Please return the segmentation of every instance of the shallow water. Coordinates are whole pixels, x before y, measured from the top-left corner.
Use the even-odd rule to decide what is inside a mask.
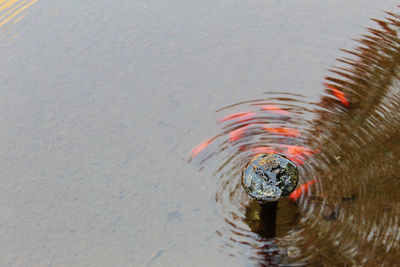
[[[398,198],[400,194],[398,185],[400,165],[399,140],[400,126],[398,112],[400,106],[399,67],[398,63],[400,42],[398,38],[400,16],[391,13],[386,20],[377,20],[379,26],[372,30],[359,41],[359,47],[353,51],[347,51],[348,57],[338,59],[338,65],[332,68],[324,84],[326,90],[319,103],[307,102],[309,97],[286,93],[265,93],[265,98],[245,101],[218,110],[218,112],[231,112],[218,121],[222,126],[218,134],[203,145],[192,150],[192,157],[201,157],[201,166],[207,166],[209,161],[216,161],[220,163],[213,176],[220,181],[220,189],[215,195],[226,223],[217,232],[225,242],[223,249],[230,256],[245,255],[258,266],[280,265],[289,266],[326,264],[347,266],[352,265],[376,264],[390,266],[397,263],[399,252],[398,244],[400,240]],[[276,230],[270,230],[272,223],[266,221],[268,217],[274,217],[273,212],[265,206],[261,207],[244,192],[240,180],[242,169],[251,158],[260,153],[279,153],[289,158],[296,164],[303,179],[299,188],[309,188],[307,193],[300,194],[298,190],[289,197],[291,204],[287,200],[278,202]],[[267,208],[269,215],[261,215]]]
[[[389,159],[398,159],[397,143],[384,141],[373,146],[360,140],[390,139],[397,133],[384,131],[396,120],[396,83],[392,83],[384,93],[378,90],[381,101],[371,108],[377,96],[373,95],[350,114],[340,106],[330,106],[334,100],[320,101],[320,97],[330,95],[321,84],[338,57],[346,55],[338,48],[353,49],[357,44],[351,40],[366,32],[364,27],[376,25],[369,18],[384,18],[383,10],[398,12],[395,1],[337,1],[330,3],[304,1],[295,4],[279,1],[254,1],[250,3],[230,3],[170,1],[81,1],[77,3],[62,0],[52,3],[40,1],[0,1],[0,38],[1,124],[1,167],[3,174],[0,184],[0,232],[3,240],[0,245],[0,266],[145,266],[250,266],[271,262],[346,264],[350,255],[358,262],[366,260],[389,264],[397,251],[398,194],[395,188],[398,166],[387,163]],[[253,144],[295,144],[317,149],[324,146],[326,153],[313,154],[301,169],[303,182],[318,176],[321,180],[310,198],[304,198],[298,207],[284,201],[278,213],[277,240],[263,240],[243,221],[247,200],[236,180],[251,152],[237,153],[238,144],[232,145],[222,137],[187,164],[189,150],[215,133],[227,133],[236,126],[213,122],[230,113],[256,108],[252,103],[280,104],[292,117],[269,115],[265,110],[260,121],[272,121],[299,130],[301,137],[260,136],[256,128],[245,142]],[[350,87],[346,92],[353,103],[362,103],[359,92],[367,89]],[[317,214],[331,215],[337,205],[340,209],[336,220],[324,220]],[[358,130],[352,139],[343,138],[356,126]],[[351,199],[354,187],[359,185],[355,200]],[[371,159],[378,153],[380,160],[373,165]],[[372,110],[380,116],[356,110]],[[339,156],[340,164],[332,165]]]

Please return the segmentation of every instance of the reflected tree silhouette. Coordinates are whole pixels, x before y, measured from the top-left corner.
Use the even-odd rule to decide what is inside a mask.
[[[266,92],[264,98],[243,101],[217,110],[217,112],[234,112],[220,119],[221,131],[194,148],[188,161],[199,154],[200,165],[211,162],[215,168],[213,176],[219,179],[220,187],[214,196],[225,222],[216,232],[221,238],[221,249],[233,257],[240,255],[261,266],[322,266],[357,266],[371,264],[390,266],[397,264],[400,251],[400,231],[398,226],[400,218],[400,106],[400,16],[389,12],[386,20],[375,20],[379,26],[368,29],[369,33],[358,40],[359,45],[352,51],[346,50],[347,56],[339,59],[324,81],[325,90],[319,103],[310,103],[308,97],[282,92]],[[301,187],[310,188],[307,193],[299,193],[279,203],[276,216],[276,231],[266,231],[260,205],[249,198],[240,183],[241,169],[258,153],[279,153],[295,161],[299,170]]]
[[[398,261],[400,234],[398,226],[400,211],[400,96],[400,40],[398,35],[400,31],[400,16],[388,12],[385,20],[375,20],[378,24],[377,29],[368,28],[368,33],[358,40],[359,46],[353,51],[344,50],[350,56],[338,59],[338,65],[331,69],[331,74],[326,78],[326,91],[320,102],[321,111],[318,113],[310,142],[321,148],[322,152],[312,161],[317,177],[321,177],[320,182],[320,193],[323,197],[322,204],[317,206],[315,214],[323,214],[327,207],[337,207],[340,213],[336,221],[331,223],[321,222],[309,227],[306,239],[315,243],[305,248],[314,262],[350,265],[369,262],[389,266]],[[334,89],[342,91],[350,104],[346,107],[334,93]],[[318,238],[309,231],[319,234]]]

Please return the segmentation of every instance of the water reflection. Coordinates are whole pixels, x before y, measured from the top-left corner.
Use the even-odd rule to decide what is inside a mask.
[[[398,226],[400,211],[400,176],[400,116],[400,85],[399,76],[400,41],[398,37],[400,17],[389,12],[389,18],[385,21],[377,21],[380,29],[369,29],[370,34],[364,36],[355,52],[348,50],[349,58],[337,59],[340,65],[334,68],[330,77],[326,77],[325,92],[320,103],[310,103],[305,96],[279,93],[266,93],[266,98],[246,101],[220,109],[221,117],[221,132],[195,148],[190,155],[200,161],[201,168],[212,160],[218,163],[214,175],[221,184],[215,198],[227,223],[217,230],[223,241],[222,250],[232,256],[243,255],[263,266],[277,265],[328,264],[355,265],[371,262],[389,266],[395,262],[399,252],[400,233]],[[276,239],[262,232],[259,205],[248,197],[240,185],[241,170],[253,155],[259,153],[281,153],[297,163],[300,175],[300,185],[310,182],[311,194],[300,194],[291,198],[295,204],[287,200],[279,202],[276,226]]]
[[[269,265],[290,261],[289,255],[293,254],[294,249],[282,245],[288,237],[296,236],[298,222],[300,211],[297,205],[286,199],[279,202],[277,212],[276,228],[274,233],[266,232],[263,226],[262,214],[263,210],[258,203],[250,198],[243,189],[240,181],[242,169],[253,156],[259,153],[279,153],[288,157],[297,164],[300,176],[300,183],[306,183],[312,176],[313,170],[309,167],[308,160],[318,150],[316,146],[308,145],[307,142],[314,111],[318,105],[307,102],[307,98],[300,95],[276,93],[267,93],[265,98],[247,101],[218,110],[222,117],[219,121],[223,127],[220,133],[204,142],[192,151],[192,157],[196,156],[195,160],[199,160],[202,167],[211,159],[220,163],[213,175],[219,179],[220,189],[216,194],[215,198],[225,219],[226,224],[217,231],[224,241],[221,249],[231,255],[245,255],[251,260]]]
[[[370,35],[364,36],[355,52],[349,52],[355,57],[338,60],[345,63],[332,69],[333,75],[326,78],[332,87],[339,89],[348,97],[350,104],[347,109],[331,99],[329,89],[321,102],[321,106],[331,111],[331,113],[319,112],[316,121],[314,135],[320,132],[316,141],[325,151],[314,158],[311,163],[320,177],[325,177],[319,186],[325,195],[323,203],[316,211],[323,214],[326,206],[337,207],[339,213],[337,222],[329,224],[315,224],[309,231],[324,232],[327,240],[314,239],[314,251],[309,251],[309,255],[320,254],[326,250],[327,245],[332,246],[336,255],[329,260],[346,264],[357,264],[369,261],[387,265],[395,262],[399,252],[398,242],[400,237],[398,225],[400,191],[399,187],[400,155],[399,139],[400,127],[400,119],[398,112],[400,107],[399,94],[399,48],[400,42],[397,36],[400,18],[392,13],[386,21],[377,21],[381,30],[369,29]]]

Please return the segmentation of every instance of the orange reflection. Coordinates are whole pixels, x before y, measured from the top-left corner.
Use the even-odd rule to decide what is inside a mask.
[[[317,152],[302,146],[292,145],[281,145],[284,146],[286,148],[286,152],[289,154],[294,155],[311,155]]]
[[[244,126],[230,132],[229,135],[229,141],[232,142],[236,141],[244,137],[247,131],[252,124],[251,124]]]
[[[263,127],[263,129],[264,129],[271,133],[280,135],[290,137],[299,137],[302,135],[296,129],[290,128],[275,128]]]
[[[324,83],[325,86],[332,90],[334,96],[338,98],[343,106],[348,107],[350,103],[349,102],[345,96],[345,94],[341,91],[330,85],[326,83]]]
[[[284,155],[292,161],[300,165],[303,165],[305,160],[306,160],[306,156],[309,156],[318,152],[319,151],[314,151],[305,147],[301,146],[293,145],[289,145],[275,144],[276,147],[271,146],[267,146],[257,147],[249,149],[255,155],[261,153],[276,153]]]
[[[289,195],[289,199],[294,202],[298,200],[303,194],[308,192],[309,186],[315,183],[316,182],[314,179],[307,182],[305,183],[300,186]]]
[[[279,106],[275,105],[261,105],[261,110],[263,111],[267,111],[281,115],[285,115],[286,116],[290,115],[290,112],[287,111],[280,108]]]
[[[217,122],[224,122],[230,120],[238,120],[238,122],[244,122],[253,119],[256,114],[252,112],[238,112],[224,117],[218,120],[220,121]]]
[[[208,139],[204,141],[191,150],[190,154],[192,158],[195,156],[207,147],[215,138],[211,138],[209,139]]]
[[[313,153],[317,153],[307,148],[302,146],[292,145],[284,145],[285,149],[283,152],[289,159],[301,165],[303,165],[306,158],[306,156],[312,155]]]
[[[278,152],[275,148],[271,147],[258,147],[250,149],[254,154],[267,153],[265,154],[270,153],[278,153]]]

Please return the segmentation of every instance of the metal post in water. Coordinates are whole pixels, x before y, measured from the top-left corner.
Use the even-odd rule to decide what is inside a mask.
[[[276,217],[277,201],[287,196],[296,189],[299,178],[298,171],[295,164],[284,156],[277,154],[258,154],[250,160],[250,161],[243,170],[242,179],[242,185],[248,194],[259,202],[260,206],[260,212],[261,234],[266,237],[274,237],[276,230]]]

